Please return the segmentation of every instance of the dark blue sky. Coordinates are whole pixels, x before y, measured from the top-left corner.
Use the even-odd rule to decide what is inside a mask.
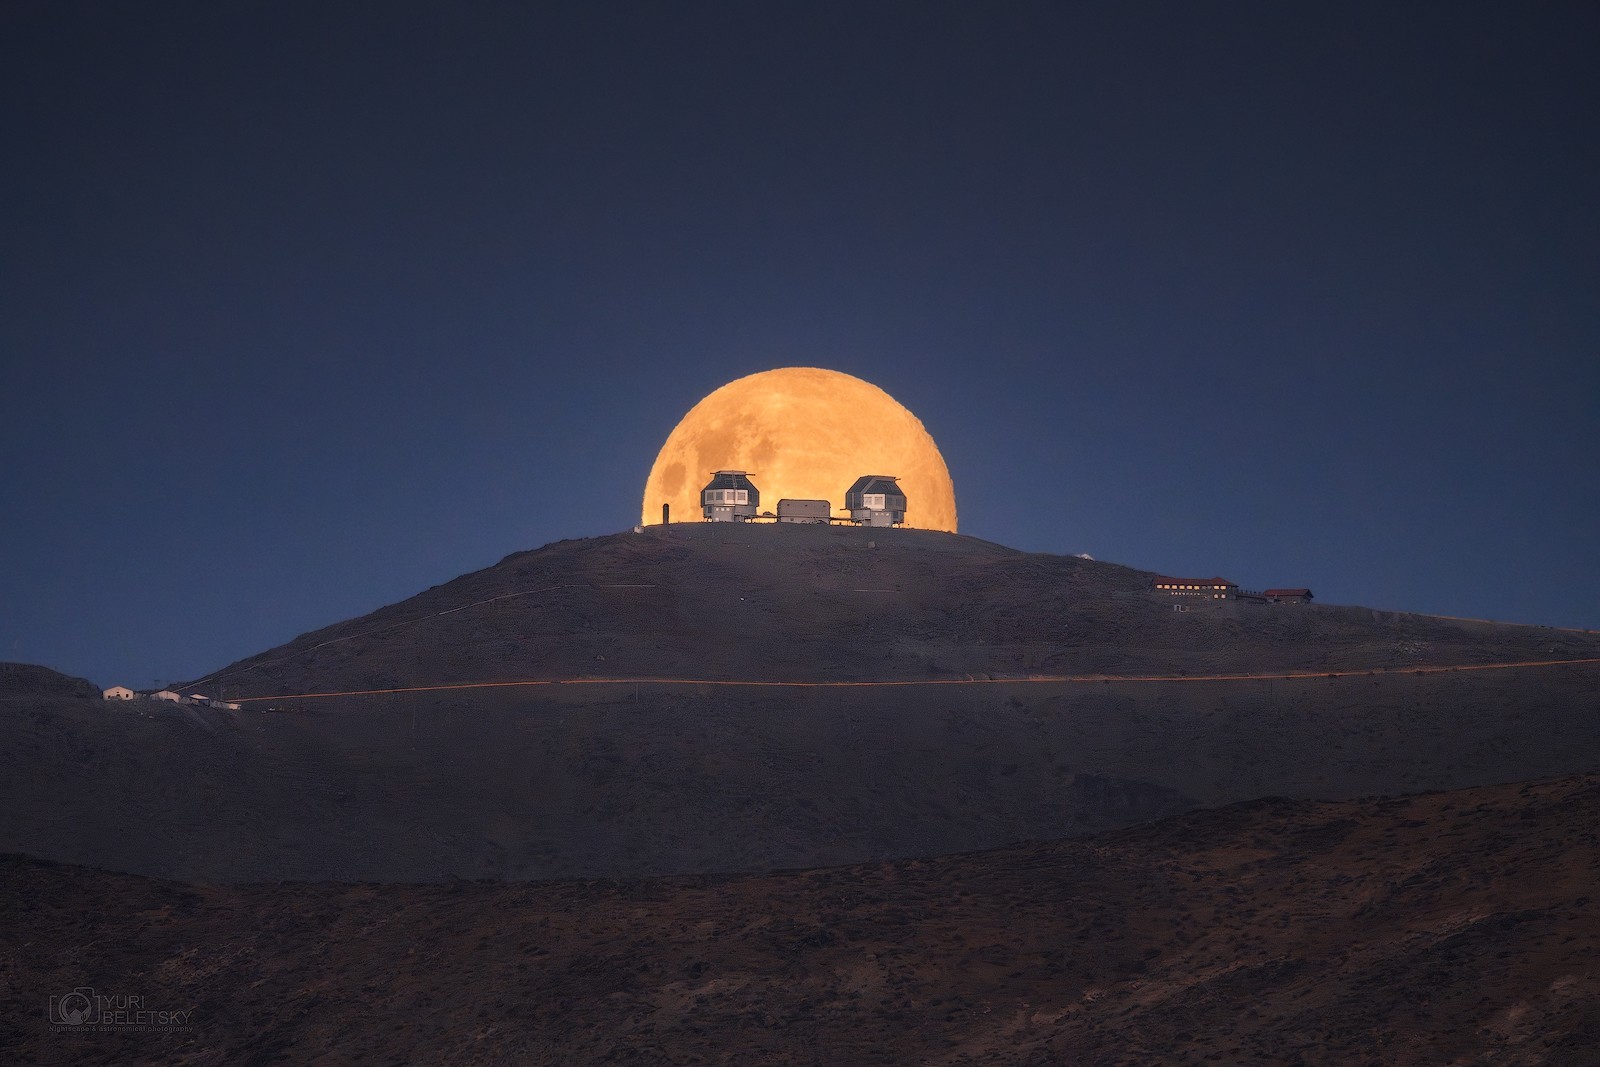
[[[629,529],[655,449],[704,393],[743,374],[797,363],[847,371],[881,386],[923,418],[953,471],[963,532],[1036,551],[1075,552],[1171,573],[1227,576],[1250,587],[1309,584],[1325,602],[1600,628],[1600,8],[1593,4],[947,4],[40,2],[0,8],[4,164],[0,168],[0,658],[39,662],[107,684],[185,678],[551,540]]]

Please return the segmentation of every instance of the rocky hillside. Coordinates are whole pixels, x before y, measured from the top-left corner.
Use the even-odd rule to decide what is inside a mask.
[[[1149,592],[1151,574],[1114,564],[1016,551],[976,539],[926,531],[762,525],[684,524],[548,546],[523,553],[362,617],[327,627],[218,671],[228,694],[255,696],[533,678],[624,676],[768,680],[881,680],[1053,674],[1201,674],[1215,672],[1372,669],[1600,655],[1600,636],[1524,626],[1497,626],[1349,607],[1202,603],[1194,612],[1174,613],[1171,600]]]
[[[1266,799],[1099,837],[902,862],[742,877],[504,885],[184,885],[5,857],[0,869],[0,1060],[52,1064],[336,1062],[525,1063],[1151,1064],[1503,1064],[1572,1067],[1600,1062],[1600,923],[1600,779],[1592,777],[1336,804]],[[45,1018],[49,997],[79,989],[141,997],[146,1009],[186,1013],[174,1032],[52,1033]]]
[[[970,538],[928,532],[697,524],[546,546],[271,651],[224,671],[226,693],[291,694],[534,678],[939,679],[1050,673],[1116,676],[1108,681],[801,688],[619,683],[459,689],[245,703],[241,711],[1,692],[0,850],[160,876],[211,880],[623,877],[804,867],[943,853],[1088,833],[1266,795],[1320,799],[1469,786],[1600,770],[1600,664],[1418,674],[1408,667],[1594,656],[1596,636],[1323,606],[1237,604],[1180,613],[1148,589],[1149,575],[1113,564],[1021,553]],[[1356,671],[1286,680],[1150,681],[1218,672]]]
[[[304,701],[283,711],[202,709],[148,701],[0,698],[0,850],[182,879],[442,880],[455,877],[528,879],[776,869],[944,853],[1123,827],[1189,809],[1272,795],[1325,799],[1475,785],[1600,770],[1600,665],[1416,675],[1412,673],[1277,681],[979,685],[828,689],[592,685],[479,689]]]
[[[66,675],[46,667],[27,663],[0,662],[0,699],[17,699],[39,697],[101,699],[101,691],[87,680]]]

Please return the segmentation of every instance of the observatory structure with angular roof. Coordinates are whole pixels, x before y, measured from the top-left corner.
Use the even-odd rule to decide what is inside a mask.
[[[845,506],[853,520],[865,526],[884,527],[904,524],[907,501],[905,494],[899,487],[895,476],[877,475],[864,475],[856,480],[846,493]]]
[[[745,521],[756,516],[759,503],[759,491],[743,470],[720,470],[715,472],[711,481],[702,489],[701,498],[703,516],[706,521]]]

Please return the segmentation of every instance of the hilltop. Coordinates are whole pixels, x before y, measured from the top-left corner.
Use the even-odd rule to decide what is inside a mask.
[[[1599,636],[1321,605],[1233,605],[1178,614],[1149,587],[1147,572],[1077,558],[1027,554],[966,537],[917,531],[688,525],[546,546],[228,667],[227,695],[259,696],[540,678],[614,677],[871,681],[1016,677],[1037,672],[1116,676],[1110,680],[810,688],[614,683],[458,689],[244,703],[242,711],[0,694],[8,729],[0,733],[0,850],[157,876],[222,881],[528,879],[772,870],[930,855],[1085,834],[1268,795],[1322,800],[1472,786],[1600,770],[1600,664],[1418,674],[1410,668],[1594,657]],[[1299,668],[1312,677],[1182,681],[1220,671],[1266,675]]]
[[[635,677],[804,681],[868,681],[1060,674],[1185,674],[1388,669],[1600,656],[1600,635],[1522,626],[1503,626],[1349,607],[1205,602],[1192,612],[1173,612],[1171,598],[1150,591],[1151,572],[1076,557],[1025,553],[971,537],[915,530],[696,522],[558,544],[523,553],[363,616],[310,633],[217,671],[228,694],[250,696],[394,688],[530,678]]]

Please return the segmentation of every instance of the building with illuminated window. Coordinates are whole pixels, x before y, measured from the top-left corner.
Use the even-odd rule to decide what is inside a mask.
[[[1235,583],[1220,577],[1200,579],[1159,576],[1152,581],[1152,589],[1176,598],[1189,598],[1209,600],[1235,600],[1240,596],[1240,587]]]

